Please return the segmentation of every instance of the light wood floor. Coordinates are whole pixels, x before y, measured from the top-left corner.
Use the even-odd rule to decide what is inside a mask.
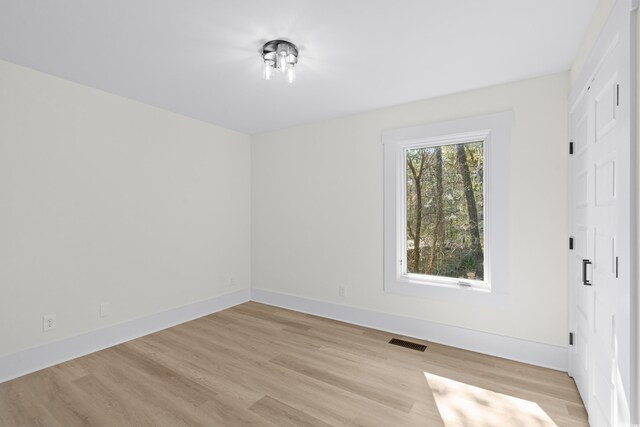
[[[431,343],[414,340],[428,345],[424,353],[388,344],[392,334],[250,302],[209,316],[1,384],[0,389],[0,425],[5,426],[235,426],[464,426],[587,426],[586,415],[573,381],[564,373]]]

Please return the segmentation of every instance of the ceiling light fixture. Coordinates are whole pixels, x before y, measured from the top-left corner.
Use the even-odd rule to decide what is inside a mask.
[[[298,49],[296,45],[286,40],[272,40],[264,44],[262,50],[262,56],[264,63],[264,69],[263,76],[265,80],[271,80],[275,69],[287,74],[286,75],[288,83],[293,83],[295,79],[295,67],[298,61]]]

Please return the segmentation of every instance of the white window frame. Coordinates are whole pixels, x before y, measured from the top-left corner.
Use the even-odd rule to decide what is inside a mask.
[[[513,112],[499,113],[413,127],[383,131],[382,140],[384,147],[384,291],[391,293],[418,296],[494,301],[508,294],[509,274],[509,155],[510,131],[513,121]],[[406,274],[406,211],[406,149],[413,148],[474,142],[483,141],[484,161],[484,237],[485,267],[483,281],[414,274]]]
[[[490,226],[486,221],[488,206],[483,203],[483,223],[484,261],[484,280],[473,280],[412,273],[407,272],[407,253],[406,248],[407,242],[406,211],[407,213],[406,194],[407,183],[406,164],[407,150],[477,142],[483,142],[483,159],[485,171],[489,167],[486,161],[489,144],[490,133],[487,129],[482,131],[428,138],[415,141],[411,140],[399,142],[396,147],[402,150],[402,155],[398,157],[397,171],[399,176],[397,182],[399,186],[400,195],[396,213],[397,223],[398,246],[397,253],[400,258],[400,280],[408,281],[422,284],[444,286],[462,286],[490,292],[489,267],[489,258],[491,251],[487,244],[487,231]],[[483,190],[484,196],[483,200],[487,198],[486,176],[483,176]]]

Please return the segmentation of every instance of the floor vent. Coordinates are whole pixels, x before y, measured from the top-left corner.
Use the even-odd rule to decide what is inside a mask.
[[[419,351],[424,352],[427,347],[428,346],[424,345],[407,341],[394,338],[393,338],[388,342],[391,344],[396,345],[407,348]]]

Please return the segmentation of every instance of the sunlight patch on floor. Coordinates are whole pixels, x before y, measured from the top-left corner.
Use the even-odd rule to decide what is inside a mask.
[[[537,403],[488,390],[425,372],[423,372],[434,395],[439,412],[446,427],[457,427],[466,426],[481,427],[485,426],[490,427],[558,427]]]

